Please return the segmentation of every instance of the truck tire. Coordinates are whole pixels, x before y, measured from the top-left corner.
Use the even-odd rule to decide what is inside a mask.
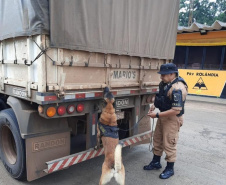
[[[26,166],[25,145],[25,141],[21,137],[17,120],[15,114],[11,108],[10,109],[6,109],[0,112],[0,156],[3,164],[12,177],[18,180],[25,180],[26,178]]]

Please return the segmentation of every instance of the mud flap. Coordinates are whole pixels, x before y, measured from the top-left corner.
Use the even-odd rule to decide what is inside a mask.
[[[46,162],[52,160],[66,156],[70,154],[70,132],[63,132],[65,133],[60,133],[51,135],[47,135],[43,136],[30,138],[26,139],[26,153],[27,175],[27,180],[30,181],[37,179],[46,175],[47,175],[44,171],[45,168],[46,170]]]

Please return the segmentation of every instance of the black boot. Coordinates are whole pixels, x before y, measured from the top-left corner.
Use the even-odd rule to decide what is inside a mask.
[[[167,165],[164,171],[160,174],[159,178],[163,179],[167,179],[171,177],[173,174],[174,176],[174,162],[167,162]]]
[[[150,163],[150,164],[143,167],[144,170],[156,170],[162,168],[161,164],[160,163],[161,156],[154,155],[153,159]]]

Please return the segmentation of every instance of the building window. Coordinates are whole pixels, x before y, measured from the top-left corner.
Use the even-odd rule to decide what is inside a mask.
[[[187,69],[201,69],[202,67],[202,62],[203,52],[203,48],[202,46],[198,47],[197,46],[193,47],[194,46],[190,47],[189,46],[189,51],[187,65]]]
[[[176,46],[175,55],[173,63],[177,65],[178,68],[184,69],[185,67],[185,63],[186,51],[186,47],[182,46]]]
[[[226,70],[226,50],[225,50],[225,54],[224,54],[224,61],[223,61],[222,70]],[[225,48],[226,49],[226,48]]]
[[[222,46],[209,46],[211,47],[206,47],[206,56],[203,68],[204,69],[219,70],[220,68],[221,58],[222,50]]]

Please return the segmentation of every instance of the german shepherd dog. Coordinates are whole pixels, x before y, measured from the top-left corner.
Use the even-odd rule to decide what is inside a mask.
[[[104,90],[104,100],[106,101],[106,105],[102,110],[99,121],[97,129],[97,140],[99,144],[101,138],[104,149],[105,157],[104,162],[102,166],[102,174],[100,180],[99,185],[104,185],[111,181],[112,177],[114,177],[116,181],[119,185],[125,185],[125,170],[124,166],[122,162],[121,151],[122,153],[122,146],[119,142],[117,124],[117,118],[113,104],[115,100],[113,95],[109,90],[107,87]],[[109,133],[112,129],[113,133]],[[113,137],[110,136],[113,134]],[[102,133],[106,131],[106,133]],[[114,136],[117,135],[116,137]]]

